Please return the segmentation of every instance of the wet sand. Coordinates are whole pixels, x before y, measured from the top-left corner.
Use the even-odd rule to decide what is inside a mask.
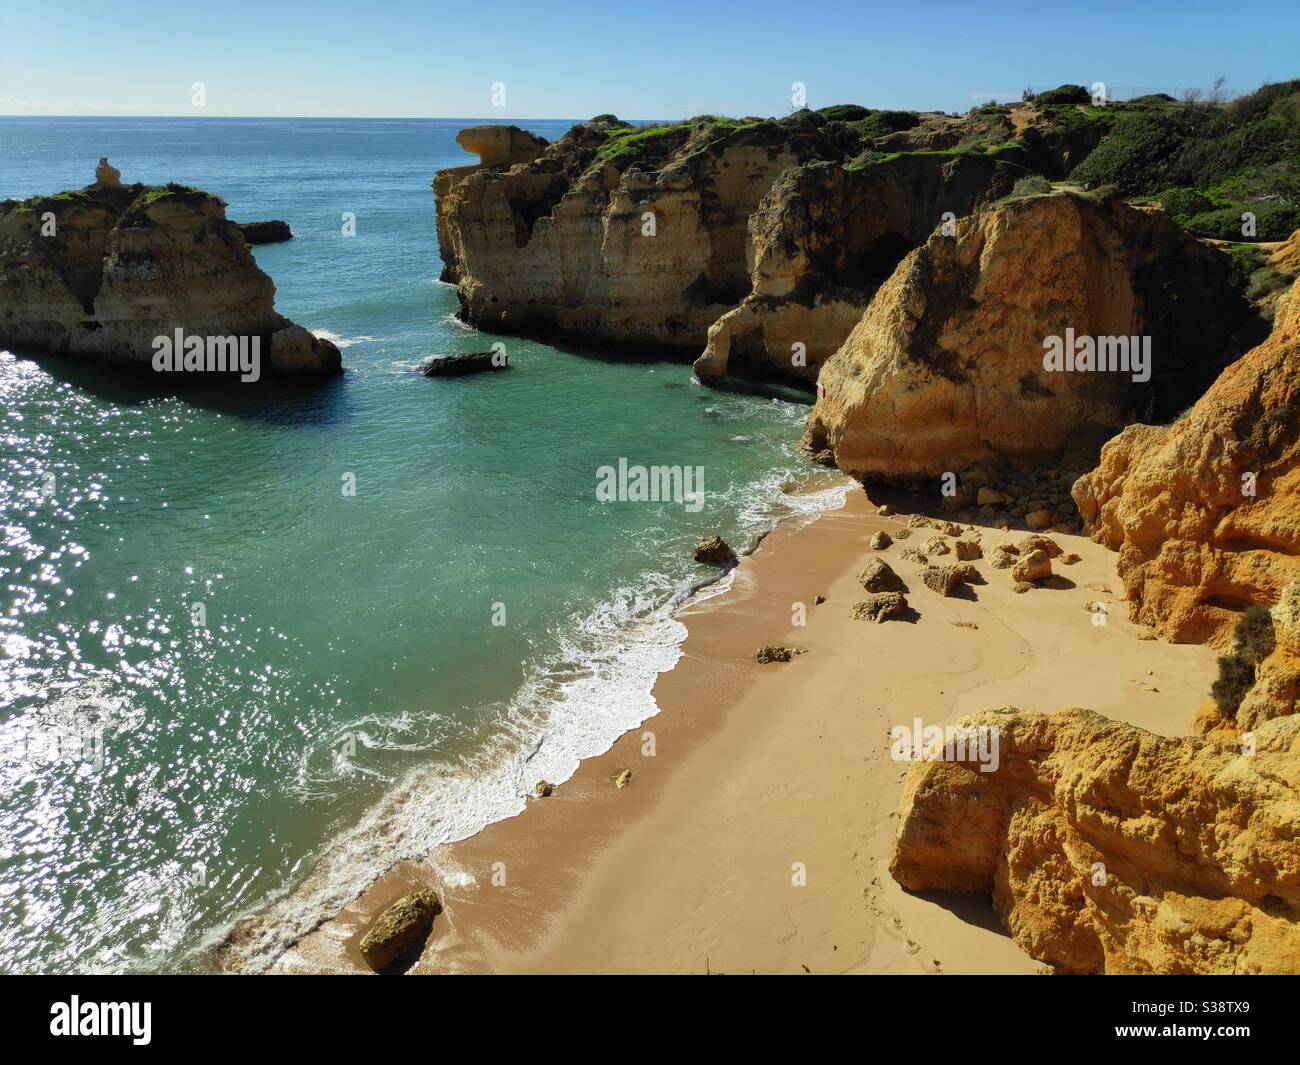
[[[896,724],[945,724],[980,708],[1008,705],[1048,711],[1081,705],[1166,735],[1185,735],[1216,671],[1210,649],[1143,640],[1128,621],[1112,553],[1078,535],[1054,535],[1064,549],[1083,557],[1075,566],[1055,565],[1060,585],[1016,594],[1008,571],[975,562],[985,581],[947,599],[919,583],[919,566],[898,557],[901,548],[921,545],[938,530],[921,528],[881,553],[867,546],[876,529],[898,534],[907,514],[886,519],[856,486],[844,506],[801,529],[779,528],[739,564],[730,591],[679,612],[689,632],[678,666],[660,676],[654,692],[662,711],[520,814],[415,862],[404,862],[280,957],[277,972],[364,972],[355,944],[381,908],[414,886],[434,886],[445,906],[422,953],[406,972],[651,973],[1025,973],[1042,969],[1011,942],[982,896],[909,896],[886,872],[905,765],[889,758],[889,729]],[[878,624],[851,619],[851,607],[865,595],[855,576],[873,553],[887,560],[907,583],[913,618]],[[788,663],[757,664],[753,653],[764,643],[806,648]],[[1028,535],[980,527],[984,548]],[[1110,608],[1104,627],[1095,625],[1087,604],[1097,599]],[[621,790],[614,781],[626,769],[633,779]]]

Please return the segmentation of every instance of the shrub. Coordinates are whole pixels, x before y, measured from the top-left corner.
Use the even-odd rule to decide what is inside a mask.
[[[1198,214],[1212,210],[1217,206],[1202,192],[1196,189],[1185,187],[1178,187],[1164,190],[1158,197],[1160,203],[1173,218],[1186,228],[1189,219]]]
[[[1160,92],[1136,97],[1128,101],[1129,104],[1141,106],[1162,106],[1166,104],[1175,102],[1175,98],[1167,93]]]
[[[1275,646],[1275,636],[1272,615],[1268,608],[1253,604],[1245,610],[1239,619],[1234,630],[1232,652],[1218,658],[1218,676],[1211,688],[1211,694],[1216,704],[1227,716],[1235,717],[1241,703],[1255,683],[1257,665],[1271,654]]]
[[[1074,104],[1088,104],[1092,102],[1091,92],[1082,85],[1070,84],[1064,84],[1054,89],[1037,94],[1035,102],[1042,106]]]
[[[1283,240],[1300,226],[1300,204],[1288,205],[1272,203],[1256,204],[1245,203],[1193,215],[1189,218],[1179,220],[1189,231],[1198,236],[1231,241],[1242,241],[1242,214],[1248,210],[1256,216],[1256,239],[1263,241]]]
[[[1245,696],[1249,692],[1255,681],[1255,668],[1251,662],[1238,653],[1218,657],[1218,676],[1211,687],[1211,694],[1215,703],[1226,716],[1233,718]]]
[[[1218,208],[1234,207],[1240,202],[1272,203],[1278,206],[1297,203],[1296,191],[1300,178],[1300,80],[1266,87],[1231,104],[1167,104],[1157,107],[1115,107],[1111,133],[1075,168],[1072,177],[1086,184],[1115,182],[1124,195],[1155,194],[1175,187],[1205,192]]]
[[[1049,180],[1045,176],[1035,174],[1022,177],[1015,182],[1011,196],[1017,198],[1053,192],[1053,188]]]
[[[828,121],[837,121],[848,122],[857,121],[869,117],[872,113],[871,109],[858,105],[832,105],[818,109],[817,113],[822,116]]]
[[[1234,643],[1240,654],[1256,665],[1271,654],[1275,646],[1275,636],[1272,615],[1269,609],[1260,605],[1252,605],[1244,611],[1234,630]]]

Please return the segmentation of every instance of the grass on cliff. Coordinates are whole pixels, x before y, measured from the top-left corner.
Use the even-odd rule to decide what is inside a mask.
[[[23,200],[10,199],[0,202],[0,210],[27,210],[40,212],[69,206],[86,207],[95,205],[100,202],[99,190],[92,186],[81,189],[68,190],[54,194],[33,196]]]
[[[660,160],[690,143],[697,149],[706,148],[720,138],[733,133],[757,128],[771,121],[758,118],[733,119],[715,115],[701,115],[681,122],[639,127],[626,127],[606,130],[606,143],[597,150],[597,158],[621,166],[644,160]]]
[[[984,148],[968,148],[960,146],[948,149],[882,152],[868,149],[844,165],[845,171],[860,171],[872,166],[889,163],[902,158],[921,157],[955,157],[985,155],[997,158],[1003,158],[1013,155],[1020,155],[1023,150],[1020,145],[1014,142],[1008,142]]]
[[[209,194],[200,189],[169,182],[166,186],[149,186],[132,206],[142,208],[161,201],[172,198],[183,199],[191,199],[195,197],[208,198]]]
[[[195,204],[213,197],[202,190],[174,183],[161,186],[129,185],[111,188],[94,185],[47,195],[40,195],[21,200],[8,200],[0,202],[0,211],[20,210],[43,211],[69,207],[100,207],[114,212],[139,209],[170,198],[184,199]]]
[[[667,141],[681,135],[685,127],[681,124],[670,124],[645,127],[629,127],[606,130],[607,142],[596,152],[599,158],[613,162],[630,162],[643,157],[657,148],[669,147]]]

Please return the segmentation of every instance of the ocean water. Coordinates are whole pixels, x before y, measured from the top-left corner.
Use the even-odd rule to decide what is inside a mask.
[[[783,515],[816,513],[836,491],[805,492],[822,474],[794,450],[809,397],[754,383],[716,392],[696,385],[685,363],[612,349],[592,353],[506,338],[512,369],[489,377],[428,380],[413,371],[429,355],[485,349],[492,340],[455,322],[455,290],[440,283],[431,181],[436,168],[472,161],[453,143],[460,121],[0,118],[0,199],[83,186],[103,154],[131,181],[190,183],[224,197],[234,220],[287,219],[296,239],[254,252],[276,284],[279,311],[340,343],[348,373],[339,380],[297,389],[191,389],[0,351],[0,972],[192,969],[241,916],[272,910],[240,964],[259,969],[290,939],[395,861],[519,811],[537,779],[559,780],[656,710],[648,689],[677,660],[684,631],[670,611],[709,574],[688,559],[695,538],[716,531],[744,549]],[[597,500],[597,470],[622,458],[633,464],[703,467],[704,505]],[[536,134],[557,138],[570,123],[527,123]],[[342,212],[356,214],[356,237],[341,235]]]

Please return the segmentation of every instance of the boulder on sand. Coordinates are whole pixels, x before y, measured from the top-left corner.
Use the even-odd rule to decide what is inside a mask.
[[[442,910],[437,895],[430,889],[418,889],[403,896],[383,911],[361,940],[359,950],[366,962],[376,971],[387,968],[427,937],[435,918]]]
[[[1021,557],[1012,568],[1011,575],[1014,581],[1030,583],[1039,581],[1052,576],[1052,568],[1050,559],[1045,551],[1036,549]]]
[[[900,592],[906,590],[904,583],[887,563],[877,557],[871,557],[867,562],[858,576],[858,580],[866,590],[873,593],[888,592]]]
[[[955,564],[943,566],[927,566],[922,573],[922,581],[928,587],[946,597],[952,597],[960,585],[972,582],[978,575],[978,571],[971,564]]]
[[[852,617],[857,620],[865,620],[880,623],[890,619],[902,617],[908,611],[908,603],[904,595],[899,592],[880,592],[869,596],[864,600],[855,604],[852,609]]]

